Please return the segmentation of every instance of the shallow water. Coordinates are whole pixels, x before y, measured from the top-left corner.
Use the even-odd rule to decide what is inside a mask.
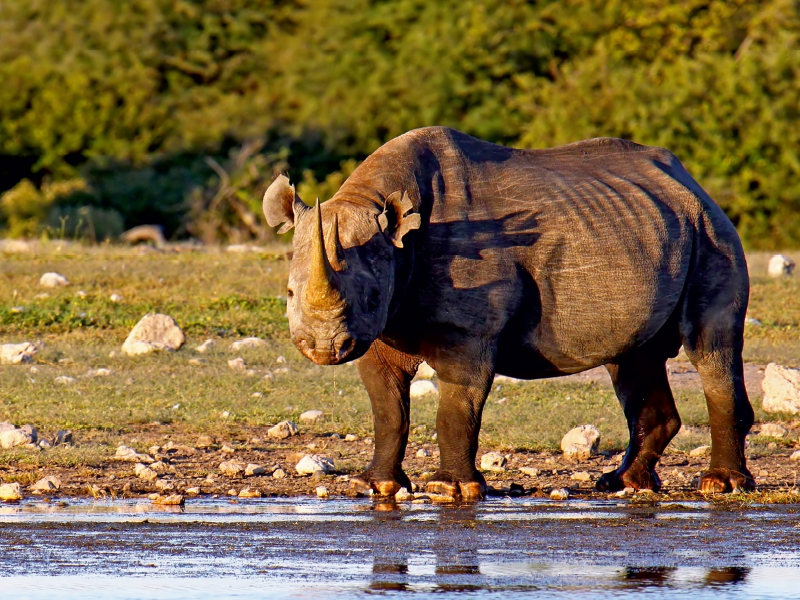
[[[693,598],[800,598],[800,513],[797,507],[777,506],[728,509],[702,503],[565,502],[493,499],[473,506],[379,505],[367,500],[265,499],[240,501],[193,499],[182,509],[157,508],[144,501],[69,501],[68,507],[36,500],[0,507],[0,597],[13,590],[13,598],[207,598],[240,597],[303,598],[410,594],[420,597],[499,597],[588,598],[596,596],[674,598],[688,594]]]

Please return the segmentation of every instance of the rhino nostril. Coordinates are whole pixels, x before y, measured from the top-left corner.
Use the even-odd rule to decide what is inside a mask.
[[[335,351],[338,356],[342,356],[348,354],[353,348],[355,343],[353,338],[346,334],[342,334],[336,337],[334,347]]]

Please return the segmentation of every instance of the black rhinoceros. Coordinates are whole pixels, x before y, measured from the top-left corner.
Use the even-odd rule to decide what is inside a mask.
[[[665,362],[683,347],[700,374],[708,403],[712,440],[711,463],[699,481],[702,491],[724,491],[755,487],[744,457],[744,441],[754,418],[743,381],[743,327],[749,292],[748,269],[737,232],[727,217],[669,151],[604,137],[546,150],[519,150],[488,143],[446,127],[414,129],[382,146],[359,166],[330,201],[312,208],[301,202],[287,178],[280,175],[265,192],[263,210],[270,226],[296,227],[288,287],[288,315],[292,341],[305,356],[320,365],[334,365],[357,359],[359,372],[371,399],[375,431],[374,457],[368,468],[351,482],[355,488],[390,495],[410,483],[401,466],[409,433],[409,391],[412,378],[423,359],[437,370],[441,390],[436,426],[441,454],[441,467],[427,483],[427,490],[468,499],[483,497],[487,484],[475,465],[482,409],[496,373],[524,379],[555,377],[606,365],[629,425],[630,443],[620,467],[597,481],[600,490],[659,488],[655,465],[681,423],[668,382]]]

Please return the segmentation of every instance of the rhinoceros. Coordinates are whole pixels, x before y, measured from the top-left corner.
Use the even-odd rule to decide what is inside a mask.
[[[515,149],[486,142],[446,127],[428,127],[408,132],[386,143],[368,157],[325,204],[305,205],[283,174],[275,179],[264,194],[263,209],[269,226],[295,227],[288,285],[288,316],[292,341],[304,356],[323,366],[355,361],[371,401],[375,432],[374,457],[364,472],[350,481],[354,489],[390,496],[411,483],[401,467],[409,434],[410,383],[423,359],[438,372],[440,396],[436,421],[441,466],[427,483],[427,491],[469,500],[483,497],[488,488],[475,463],[483,407],[496,373],[522,379],[558,377],[605,365],[628,422],[630,442],[620,466],[597,481],[598,490],[659,489],[656,462],[681,425],[664,364],[683,347],[702,378],[709,413],[712,439],[710,466],[700,477],[701,490],[722,492],[755,487],[745,462],[744,441],[754,419],[743,381],[743,327],[750,285],[744,253],[733,224],[670,151],[619,139],[598,138],[544,150]]]

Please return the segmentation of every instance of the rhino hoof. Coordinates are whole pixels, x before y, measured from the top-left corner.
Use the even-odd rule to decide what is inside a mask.
[[[404,474],[400,477],[401,481],[395,479],[381,478],[374,478],[369,473],[366,473],[350,478],[350,488],[357,493],[364,494],[369,494],[370,490],[378,496],[387,497],[393,497],[402,488],[411,489],[411,484],[406,475]]]
[[[728,493],[738,491],[752,491],[756,489],[756,485],[752,476],[747,470],[741,472],[725,468],[710,469],[702,474],[698,486],[701,492],[706,493]]]
[[[478,473],[479,480],[465,481],[460,481],[448,476],[440,476],[436,474],[426,483],[426,492],[447,496],[465,501],[474,501],[483,499],[486,495],[487,491],[487,487],[485,482],[482,477]]]
[[[661,482],[659,477],[654,471],[648,472],[643,470],[636,472],[630,469],[623,471],[620,469],[602,475],[598,480],[596,484],[596,490],[604,492],[615,492],[628,488],[632,488],[638,491],[647,489],[656,492],[661,489]]]

